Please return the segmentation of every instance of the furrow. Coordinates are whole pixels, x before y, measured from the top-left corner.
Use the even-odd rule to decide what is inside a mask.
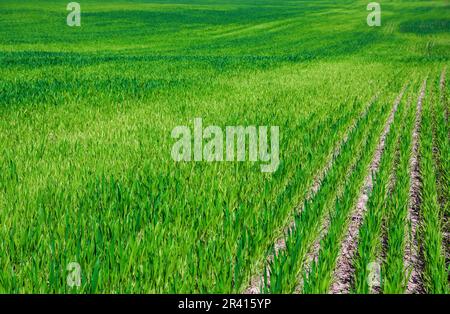
[[[419,141],[422,113],[422,106],[425,95],[427,83],[427,79],[425,79],[423,83],[417,103],[415,122],[412,137],[412,154],[410,160],[410,171],[411,175],[410,190],[410,200],[408,208],[408,214],[407,218],[410,223],[410,231],[411,237],[406,245],[405,256],[405,267],[411,271],[408,279],[406,290],[407,293],[423,293],[424,289],[421,274],[423,267],[423,262],[420,257],[420,254],[417,235],[419,225],[419,221],[421,201],[420,196],[421,186],[421,182],[419,164]]]
[[[358,198],[357,205],[352,215],[350,224],[346,235],[341,247],[334,274],[334,280],[330,290],[331,293],[350,293],[351,282],[354,272],[354,268],[352,263],[356,252],[358,233],[362,223],[364,215],[367,210],[367,203],[371,192],[373,188],[373,181],[379,169],[380,165],[381,157],[384,151],[386,140],[389,133],[400,102],[402,99],[406,89],[406,85],[405,85],[393,104],[392,110],[386,123],[374,155],[369,168],[369,172],[364,181],[364,185]]]
[[[313,200],[305,202],[305,208],[296,218],[297,228],[287,235],[286,246],[286,250],[276,256],[270,266],[271,272],[270,285],[265,281],[266,288],[272,292],[293,292],[297,291],[299,278],[305,265],[307,255],[311,250],[313,245],[320,233],[326,214],[334,203],[340,188],[346,186],[345,177],[341,173],[346,173],[357,164],[359,159],[363,157],[368,136],[375,127],[373,121],[384,115],[383,112],[385,105],[377,106],[368,113],[358,124],[350,138],[342,149],[342,153],[340,154],[327,174],[318,192]],[[275,276],[275,282],[271,281],[273,276]]]
[[[441,153],[448,156],[448,140],[446,137],[445,124],[443,119],[438,119],[437,108],[440,104],[436,92],[439,84],[436,80],[431,86],[427,95],[423,108],[420,137],[419,154],[420,152],[419,168],[421,177],[421,190],[420,223],[419,230],[421,245],[421,254],[419,257],[423,262],[421,272],[422,283],[424,292],[435,294],[448,293],[449,288],[448,281],[448,270],[446,265],[443,229],[443,218],[445,214],[445,202],[443,197],[448,190],[448,188],[441,189],[447,184],[447,179],[442,180],[442,174],[446,173],[445,159],[441,159]]]
[[[450,244],[449,221],[448,217],[450,209],[450,194],[449,190],[450,188],[449,184],[450,176],[450,141],[449,143],[450,135],[450,129],[448,126],[448,112],[446,88],[446,79],[447,67],[444,67],[441,74],[439,84],[440,100],[440,105],[437,110],[437,123],[440,127],[438,136],[439,154],[439,181],[438,183],[440,187],[440,204],[443,209],[443,251],[445,252],[446,268],[450,270]],[[444,119],[442,118],[442,114],[444,114]],[[446,137],[446,132],[448,136]]]
[[[326,164],[318,173],[313,181],[313,184],[307,194],[306,200],[311,200],[317,193],[326,174],[332,166],[335,159],[340,155],[342,147],[347,143],[349,136],[355,129],[359,121],[365,117],[372,106],[379,97],[379,93],[377,92],[367,104],[359,116],[354,119],[342,138],[335,147],[332,153],[328,156]],[[266,280],[270,280],[270,273],[268,268],[266,267],[263,274],[252,277],[250,286],[245,290],[244,294],[260,294],[264,281],[266,275]],[[295,227],[295,219],[291,221],[281,237],[274,243],[274,253],[267,256],[267,264],[270,264],[273,260],[274,256],[278,255],[279,252],[286,249],[285,235],[290,233]],[[297,211],[297,213],[301,213],[304,207],[300,207]]]

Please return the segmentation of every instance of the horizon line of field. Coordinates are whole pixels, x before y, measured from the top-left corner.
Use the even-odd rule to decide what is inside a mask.
[[[350,256],[346,256],[346,262],[348,265],[350,260],[350,272],[345,277],[345,289],[338,291],[334,288],[332,290],[339,293],[349,293],[355,291],[355,260],[356,251],[360,245],[359,241],[361,237],[361,231],[360,229],[363,223],[367,223],[367,208],[359,211],[353,208],[356,207],[355,200],[353,200],[350,212],[350,217],[347,216],[344,220],[345,224],[344,230],[341,230],[341,236],[335,244],[339,247],[343,244],[344,235],[348,237],[349,230],[347,230],[349,221],[359,220],[359,224],[357,224],[356,233],[351,240],[353,246],[353,251]],[[276,291],[271,290],[270,283],[270,279],[274,258],[278,258],[279,255],[285,254],[287,237],[288,238],[292,236],[292,232],[296,227],[295,220],[290,222],[284,233],[284,236],[279,238],[274,245],[273,254],[268,255],[264,264],[264,270],[263,274],[256,275],[251,279],[250,284],[245,290],[245,293],[261,293],[262,291],[269,292],[286,292],[282,290]],[[423,290],[411,290],[410,286],[403,281],[406,279],[406,283],[411,281],[411,268],[416,269],[417,273],[418,264],[423,264],[424,260],[423,251],[427,249],[423,247],[417,248],[415,249],[420,251],[419,261],[417,259],[412,263],[407,261],[412,260],[405,247],[407,243],[411,245],[407,240],[412,236],[407,234],[407,233],[404,229],[400,234],[403,234],[404,240],[401,245],[404,248],[402,256],[405,260],[401,263],[402,267],[402,276],[396,284],[400,287],[397,293],[421,293],[426,292]],[[300,269],[303,270],[303,284],[311,274],[311,262],[315,268],[317,266],[317,262],[321,256],[318,250],[322,251],[324,242],[323,243],[323,238],[328,234],[329,222],[326,218],[322,223],[320,232],[316,235],[314,244],[308,248],[305,255],[309,256],[306,263],[302,261]],[[416,102],[416,106],[411,106],[412,93],[409,97],[408,104],[403,104],[409,108],[413,107],[415,108],[409,110],[411,115],[414,110],[415,121],[413,126],[411,123],[411,129],[405,129],[411,131],[406,135],[411,141],[410,150],[401,152],[407,156],[403,158],[411,164],[412,156],[412,148],[414,133],[418,133],[420,137],[423,136],[420,129],[421,115],[421,104],[425,97],[425,91],[427,90],[426,79],[425,79],[419,92],[418,98]],[[396,106],[401,102],[403,103],[402,98],[407,85],[406,83],[397,97],[392,106],[392,120],[389,118],[386,119],[385,132],[377,137],[377,146],[381,145],[382,146],[379,159],[384,158],[385,148],[384,144],[380,143],[385,140],[383,137],[392,136],[391,134],[399,131],[391,131],[391,125],[397,112]],[[367,202],[372,198],[373,189],[367,189],[367,178],[370,176],[372,180],[376,181],[377,174],[381,166],[379,163],[375,168],[373,167],[375,156],[374,155],[369,168],[373,171],[368,171],[367,167],[365,167],[364,172],[367,176],[364,182],[364,186],[362,183],[358,184],[358,191],[360,191],[358,199],[364,194],[366,194]],[[441,72],[439,84],[440,102],[441,104],[440,109],[444,109],[447,124],[445,125],[448,135],[448,101],[445,89],[445,82],[446,66]],[[435,242],[440,242],[441,251],[445,256],[447,266],[448,264],[448,253],[443,239],[448,243],[448,232],[443,229],[444,226],[440,223],[439,223],[433,227],[438,228],[439,239],[435,240]],[[433,270],[430,270],[431,274],[424,274],[422,269],[418,277],[421,282],[416,284],[419,286],[427,286],[426,289],[427,292],[436,292],[436,285],[432,286],[434,281],[423,277],[427,277],[433,276]],[[352,133],[352,127],[348,128],[346,133],[341,140],[337,142],[334,152],[339,155],[341,146],[347,141],[346,137]],[[320,170],[318,176],[315,180],[315,186],[311,186],[312,198],[314,198],[315,193],[314,189],[321,190],[321,177]],[[328,270],[328,275],[332,274],[331,282],[333,282],[333,287],[336,283],[335,281],[336,271],[335,267],[337,264],[337,257],[333,257],[334,261],[332,263],[333,266],[331,270]],[[411,201],[413,195],[409,194],[408,197],[408,208],[405,218],[409,221],[408,225],[411,225]],[[333,166],[334,160],[332,157],[326,166],[321,170],[323,171],[322,176],[328,176],[329,167]],[[420,216],[418,212],[420,221],[416,221],[415,230],[420,229],[421,232],[423,228],[423,222],[427,217]],[[296,273],[296,277],[300,282],[294,291],[288,291],[291,292],[300,292],[303,285],[298,272]],[[444,169],[443,171],[447,171],[441,177],[441,182],[436,182],[437,185],[448,184],[445,174],[448,174],[448,169]],[[441,203],[440,205],[445,214],[444,221],[448,221],[448,208],[446,212],[445,209],[446,203]],[[445,292],[448,291],[448,283],[440,283],[436,284],[441,286],[441,292]],[[330,284],[326,285],[326,289],[323,289],[323,285],[318,291],[310,291],[325,293],[330,292]],[[370,288],[369,291],[373,293],[381,292],[381,286],[379,287]],[[407,168],[407,174],[412,182],[412,168]],[[370,109],[372,102],[376,102],[377,95],[369,102],[367,109]],[[414,239],[413,244],[417,245],[417,234],[411,234]],[[380,262],[380,258],[384,255],[382,251],[376,261]],[[395,149],[397,155],[400,148],[396,144]],[[447,143],[440,143],[440,145],[444,145],[448,148],[448,137],[447,139]],[[341,258],[342,247],[339,251],[339,258]],[[385,287],[385,293],[390,293],[388,288]],[[336,202],[340,199],[339,195],[336,196]],[[420,171],[420,176],[421,178],[425,175]],[[385,224],[387,217],[382,217]],[[384,235],[381,236],[386,237],[386,230],[384,230]],[[384,260],[383,265],[384,270],[386,263]],[[310,252],[312,247],[315,252]],[[436,110],[432,113],[436,116]],[[396,128],[401,128],[397,124]],[[284,256],[284,260],[289,257]],[[403,130],[403,134],[407,131]],[[432,150],[436,150],[434,146]],[[301,216],[302,209],[299,214]],[[447,202],[449,200],[443,199]],[[444,164],[445,160],[441,163]],[[362,115],[364,117],[364,111]],[[401,123],[403,124],[403,118]],[[419,145],[420,139],[417,145]],[[414,280],[418,280],[416,277]],[[442,278],[438,280],[442,281]],[[299,206],[303,209],[304,207]],[[355,125],[357,124],[355,120]]]

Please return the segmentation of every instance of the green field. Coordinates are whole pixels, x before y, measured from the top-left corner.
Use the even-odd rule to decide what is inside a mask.
[[[81,27],[69,27],[66,23],[68,1],[0,1],[0,293],[244,293],[449,293],[449,266],[450,134],[448,121],[450,86],[450,6],[448,1],[381,0],[381,27],[367,26],[367,0],[213,0],[105,1],[81,0]],[[279,126],[279,166],[273,173],[260,172],[261,161],[210,162],[206,161],[176,162],[171,157],[174,127],[193,126],[194,118],[202,118],[204,126]],[[79,263],[81,270],[81,287],[68,285],[69,263]],[[378,282],[372,286],[370,265],[378,265]],[[367,204],[358,207],[361,193],[365,194]],[[373,172],[373,181],[368,190],[366,179]]]

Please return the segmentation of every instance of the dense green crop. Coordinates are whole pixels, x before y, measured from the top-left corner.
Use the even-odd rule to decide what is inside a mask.
[[[405,290],[406,282],[406,277],[404,261],[405,249],[405,245],[407,231],[406,227],[408,223],[407,219],[409,202],[410,184],[411,184],[410,163],[412,148],[412,136],[416,113],[416,104],[409,99],[406,110],[404,124],[399,136],[398,157],[394,174],[394,183],[390,197],[385,205],[386,219],[386,243],[385,262],[382,268],[383,288],[383,293],[401,293]]]
[[[380,140],[380,135],[389,122],[382,119],[377,123],[375,123],[375,127],[368,136],[368,144],[360,161],[354,169],[349,181],[342,196],[336,200],[334,207],[334,212],[331,214],[330,223],[326,236],[321,240],[320,249],[317,260],[313,262],[312,268],[310,272],[306,277],[303,291],[306,293],[328,293],[333,280],[333,271],[335,268],[342,241],[351,219],[351,212],[357,205],[358,197],[363,187],[364,180],[369,169],[369,164],[373,159],[376,146]],[[397,106],[395,99],[392,110],[396,114]],[[384,109],[384,111],[389,112],[389,110]]]
[[[448,126],[441,117],[444,116],[442,102],[443,98],[439,99],[439,80],[433,79],[435,75],[430,81],[430,87],[423,114],[421,140],[421,158],[420,162],[423,175],[422,209],[423,225],[419,232],[422,240],[424,259],[424,278],[426,290],[430,293],[448,293],[448,270],[445,263],[445,256],[442,252],[446,249],[443,243],[443,223],[447,204],[443,194],[449,191],[444,188],[449,183],[444,179],[448,170],[448,159],[442,159],[448,148]],[[446,129],[447,139],[443,139],[442,134]],[[435,154],[433,147],[437,147],[437,151]],[[439,180],[436,178],[439,170]],[[441,134],[438,139],[436,134]]]
[[[450,43],[448,16],[450,7],[440,1],[390,1],[382,4],[382,27],[367,27],[367,2],[359,0],[233,0],[81,1],[81,27],[66,26],[67,4],[56,0],[30,1],[0,0],[0,293],[239,293],[247,290],[255,277],[266,293],[327,292],[333,279],[337,258],[374,151],[394,100],[407,81],[409,97],[418,93],[422,79],[432,70],[429,83],[433,90],[424,103],[424,124],[420,136],[420,169],[424,185],[419,229],[424,266],[422,278],[428,293],[448,293],[445,233],[448,229],[449,169],[448,85],[438,83],[435,72],[448,66]],[[382,264],[383,292],[403,292],[408,270],[403,263],[404,247],[408,239],[409,161],[415,102],[407,106],[405,96],[396,114],[359,235],[351,291],[368,294],[367,264],[378,260]],[[280,130],[280,165],[274,173],[260,173],[261,162],[176,162],[171,158],[173,128],[181,126],[193,127],[194,118],[202,118],[204,126],[278,126]],[[81,287],[70,287],[67,283],[70,262],[81,266]],[[284,238],[287,245],[275,254],[274,243]],[[394,173],[397,181],[391,192],[388,187]],[[314,248],[318,258],[311,263]]]
[[[391,189],[393,174],[393,167],[397,161],[398,139],[400,131],[404,127],[405,105],[405,95],[400,102],[393,121],[386,138],[379,166],[379,171],[374,175],[373,187],[367,205],[367,210],[364,221],[359,231],[359,238],[358,249],[354,264],[355,271],[354,284],[354,289],[356,293],[368,293],[377,287],[372,287],[369,283],[368,278],[370,270],[367,266],[379,260],[382,242],[381,242],[383,231],[383,218],[388,198],[388,195]]]

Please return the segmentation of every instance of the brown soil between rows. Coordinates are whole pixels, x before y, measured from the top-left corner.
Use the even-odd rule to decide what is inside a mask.
[[[336,265],[333,282],[330,289],[330,293],[335,294],[345,294],[350,293],[354,272],[353,262],[358,244],[359,230],[362,224],[367,208],[367,203],[371,192],[373,188],[373,179],[379,169],[381,158],[384,151],[386,139],[388,135],[400,102],[406,89],[406,84],[395,100],[390,114],[386,122],[378,144],[371,162],[368,175],[366,177],[355,207],[353,211],[347,233],[342,243],[341,248]]]
[[[364,111],[352,123],[341,140],[338,143],[333,152],[329,157],[325,166],[316,176],[306,198],[308,200],[313,198],[320,188],[322,181],[332,166],[335,158],[339,155],[343,146],[347,141],[350,134],[356,126],[358,119],[359,119],[366,115],[369,109],[375,102],[379,95],[378,93],[372,97],[372,98],[365,107]],[[244,294],[262,294],[261,287],[264,281],[264,273],[251,277],[250,285],[244,292]],[[286,249],[285,235],[290,233],[295,227],[295,220],[292,220],[279,239],[275,242],[274,247],[275,255]],[[273,261],[274,255],[270,254],[266,259],[266,265]],[[266,269],[265,267],[267,280],[270,285],[270,272],[268,267]],[[297,213],[300,213],[304,208],[300,208]]]
[[[418,233],[421,202],[420,194],[421,189],[419,142],[422,112],[422,106],[425,95],[427,80],[426,78],[423,83],[417,103],[416,116],[412,137],[413,137],[412,146],[413,144],[412,154],[410,161],[411,182],[410,187],[410,203],[408,207],[408,221],[410,222],[411,230],[411,239],[408,238],[407,244],[405,248],[405,259],[404,257],[406,271],[410,272],[405,293],[412,294],[424,293],[423,278],[422,279],[423,261],[418,242]]]

